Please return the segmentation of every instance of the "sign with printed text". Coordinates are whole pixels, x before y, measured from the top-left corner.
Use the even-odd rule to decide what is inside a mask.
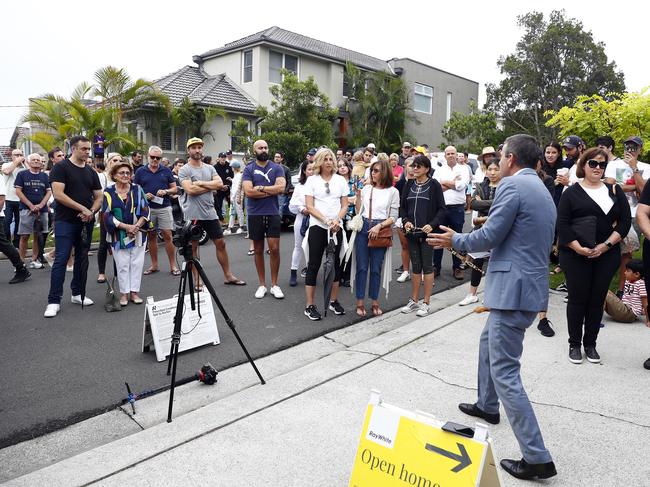
[[[189,293],[184,297],[184,301],[179,352],[207,344],[218,345],[220,341],[211,296],[206,290],[200,293],[194,293],[196,309],[192,311]],[[157,361],[164,361],[170,353],[171,345],[171,338],[174,328],[174,317],[176,313],[177,297],[167,299],[155,302],[152,297],[147,297],[143,329],[142,352],[147,351],[150,346],[154,345]]]
[[[350,487],[377,487],[400,486],[436,487],[467,486],[496,487],[501,486],[500,477],[495,465],[490,441],[487,437],[480,440],[445,431],[440,423],[429,417],[423,416],[388,405],[372,403],[368,406],[349,484]]]

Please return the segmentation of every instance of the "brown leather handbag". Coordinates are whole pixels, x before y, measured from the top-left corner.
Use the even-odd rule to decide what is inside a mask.
[[[368,248],[387,248],[392,247],[392,230],[391,226],[381,228],[377,237],[372,239],[369,235],[368,242]],[[372,204],[374,187],[371,190],[369,210],[369,221],[372,221]]]

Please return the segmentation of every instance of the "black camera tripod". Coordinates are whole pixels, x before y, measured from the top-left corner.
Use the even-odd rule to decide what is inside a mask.
[[[186,287],[189,280],[191,309],[195,309],[195,300],[193,292],[194,288],[192,267],[196,268],[199,275],[210,294],[220,311],[226,323],[233,333],[262,384],[266,383],[255,364],[235,328],[233,321],[228,315],[219,299],[202,266],[199,260],[193,256],[191,242],[185,242],[181,249],[181,253],[185,261],[183,262],[179,285],[177,304],[174,319],[174,329],[172,335],[171,346],[167,371],[167,375],[171,375],[170,393],[167,422],[172,422],[172,414],[176,372],[181,334],[181,329]]]

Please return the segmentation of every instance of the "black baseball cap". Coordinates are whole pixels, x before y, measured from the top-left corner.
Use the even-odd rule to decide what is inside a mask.
[[[562,147],[575,148],[584,144],[583,140],[578,136],[574,135],[571,135],[567,137],[562,141]]]
[[[634,136],[627,138],[624,142],[624,144],[631,143],[633,143],[640,147],[643,147],[643,140],[638,136]]]
[[[316,154],[317,150],[316,148],[312,148],[308,151],[308,155],[312,156]]]
[[[226,152],[220,152],[218,155],[218,157],[226,157]]]
[[[227,150],[226,153],[226,155],[231,155],[233,154],[232,150]]]

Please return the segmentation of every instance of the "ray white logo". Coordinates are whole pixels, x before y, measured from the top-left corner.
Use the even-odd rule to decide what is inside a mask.
[[[373,411],[368,426],[366,438],[378,444],[393,449],[398,429],[400,418],[398,414],[380,407],[373,408]]]

